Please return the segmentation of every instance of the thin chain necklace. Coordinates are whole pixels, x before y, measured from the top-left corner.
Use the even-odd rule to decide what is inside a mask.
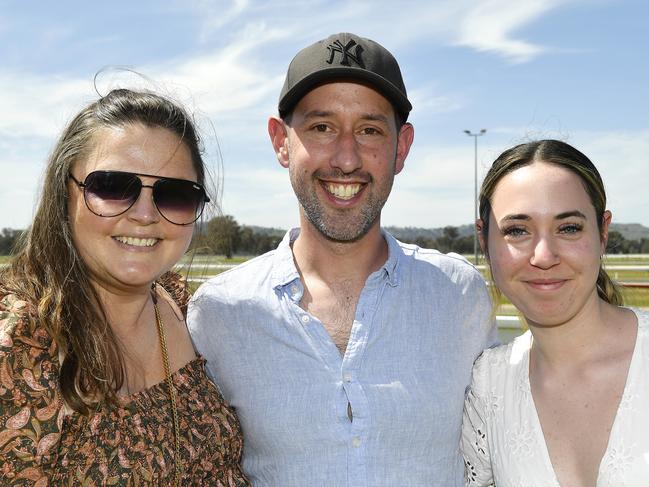
[[[155,284],[152,285],[152,297],[156,321],[157,330],[162,353],[162,358],[168,392],[171,403],[173,422],[175,442],[174,465],[174,472],[175,486],[180,487],[181,466],[180,451],[180,432],[177,407],[176,402],[176,390],[173,383],[171,374],[164,327],[158,307],[155,289]]]

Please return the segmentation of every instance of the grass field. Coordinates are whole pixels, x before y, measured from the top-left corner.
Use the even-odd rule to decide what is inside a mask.
[[[649,286],[649,255],[614,255],[606,258],[605,266],[610,267],[609,273],[617,282],[632,283],[645,283]],[[188,276],[194,287],[198,286],[202,281],[251,258],[247,256],[239,256],[232,259],[227,259],[223,256],[211,255],[200,255],[194,257],[190,267]],[[625,305],[644,308],[649,308],[649,288],[640,288],[622,287],[622,292],[625,297]],[[515,315],[515,310],[503,296],[499,314],[510,315]],[[181,261],[179,270],[185,275],[191,257],[186,257]],[[631,266],[642,267],[639,269],[619,269],[620,266]],[[486,269],[483,274],[487,277]]]
[[[252,256],[236,256],[231,259],[227,259],[223,256],[215,255],[198,255],[194,256],[185,256],[179,264],[178,269],[183,275],[187,276],[195,289],[201,282],[227,269],[249,260]],[[644,283],[649,285],[649,255],[610,255],[605,258],[605,266],[609,267],[609,273],[614,280],[625,283]],[[623,287],[622,290],[626,305],[644,308],[649,308],[649,288]],[[499,314],[512,315],[516,313],[513,307],[503,298],[500,303]],[[0,256],[0,266],[8,262],[9,256]],[[638,269],[628,269],[627,266],[641,267]],[[473,256],[465,256],[471,260]]]

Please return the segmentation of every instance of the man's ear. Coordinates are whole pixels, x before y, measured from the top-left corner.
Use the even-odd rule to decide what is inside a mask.
[[[278,161],[283,167],[288,168],[289,165],[287,127],[283,120],[275,116],[271,116],[268,121],[268,131],[272,145],[276,154]]]
[[[405,161],[408,154],[414,138],[414,129],[413,125],[409,123],[406,123],[402,125],[397,138],[397,148],[395,162],[395,174],[399,174],[404,167]]]

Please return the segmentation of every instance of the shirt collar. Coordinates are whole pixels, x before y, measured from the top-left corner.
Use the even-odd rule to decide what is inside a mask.
[[[275,251],[274,262],[271,281],[273,288],[282,287],[287,285],[300,278],[296,267],[292,251],[292,244],[297,238],[300,232],[300,228],[293,228],[287,232]],[[387,276],[388,282],[391,286],[398,286],[398,273],[400,256],[404,255],[399,244],[399,243],[390,233],[381,228],[381,233],[385,239],[388,246],[388,258],[382,266],[380,270],[385,272]]]
[[[391,234],[384,229],[380,230],[388,245],[388,257],[382,268],[386,272],[389,284],[394,287],[398,285],[399,281],[399,266],[400,258],[403,254],[400,244]]]
[[[299,274],[294,261],[291,245],[298,237],[300,230],[299,228],[293,228],[287,232],[275,251],[271,281],[273,288],[277,288],[289,284],[299,278]]]

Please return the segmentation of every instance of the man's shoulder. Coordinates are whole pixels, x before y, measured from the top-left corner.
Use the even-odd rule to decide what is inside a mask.
[[[408,266],[412,266],[415,272],[429,272],[435,274],[441,273],[454,278],[473,279],[477,278],[482,279],[479,271],[476,267],[460,254],[454,253],[443,253],[437,250],[426,248],[413,244],[404,243],[394,238],[396,246],[401,254],[400,259],[407,263]]]
[[[232,293],[248,290],[252,291],[263,284],[266,280],[270,279],[274,266],[275,258],[277,248],[264,254],[252,258],[220,273],[204,282],[199,288],[196,294],[203,294],[207,292],[215,292],[228,290]]]

